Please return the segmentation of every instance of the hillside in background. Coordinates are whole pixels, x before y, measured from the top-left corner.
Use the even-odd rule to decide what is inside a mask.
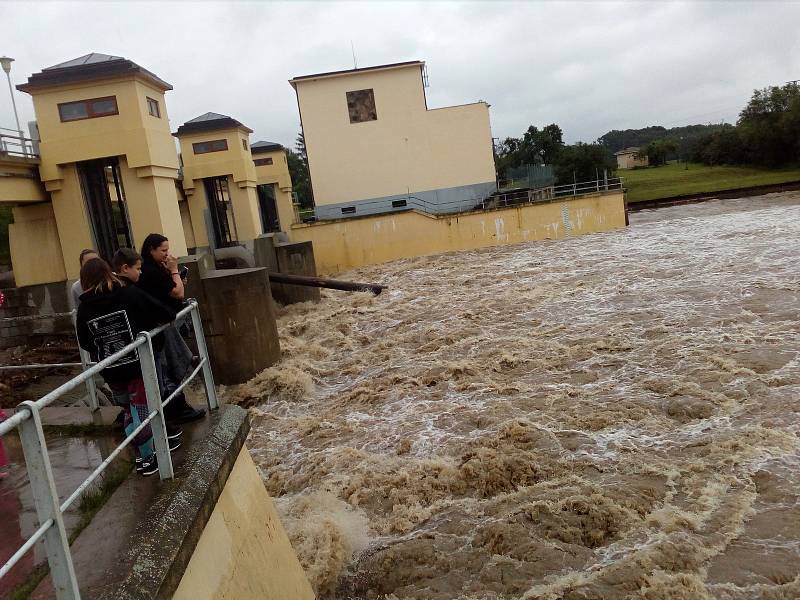
[[[660,126],[651,126],[639,129],[613,130],[606,133],[598,139],[598,143],[606,147],[611,154],[628,147],[643,147],[654,140],[668,139],[673,140],[677,146],[677,151],[672,155],[668,155],[668,159],[688,156],[696,143],[702,136],[722,130],[733,129],[731,124],[715,124],[701,125],[697,124],[679,127],[667,128]]]

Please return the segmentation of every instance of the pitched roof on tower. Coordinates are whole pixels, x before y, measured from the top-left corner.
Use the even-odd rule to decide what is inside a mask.
[[[252,155],[255,154],[281,150],[285,149],[283,145],[275,142],[263,141],[258,141],[250,145]]]
[[[209,112],[192,119],[181,125],[173,135],[178,136],[184,134],[219,130],[240,128],[251,134],[252,130],[247,127],[237,120],[229,116],[213,112]]]
[[[34,90],[85,81],[93,81],[132,75],[139,75],[163,91],[174,89],[171,85],[158,77],[153,73],[130,60],[123,57],[96,53],[91,53],[86,55],[42,69],[41,72],[32,74],[26,83],[16,86],[18,90],[29,93]]]

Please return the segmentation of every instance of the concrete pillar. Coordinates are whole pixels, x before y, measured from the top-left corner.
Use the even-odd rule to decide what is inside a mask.
[[[208,206],[208,202],[202,180],[194,181],[195,186],[191,188],[184,188],[187,196],[187,202],[191,221],[193,229],[196,248],[206,248],[210,247],[209,240],[209,233],[206,221],[205,213]]]
[[[229,178],[229,189],[239,242],[254,240],[263,232],[258,206],[258,200],[255,185],[248,182],[234,182]]]
[[[72,164],[62,165],[59,169],[62,179],[45,181],[45,185],[51,196],[55,220],[58,228],[58,237],[61,247],[67,279],[78,279],[80,268],[78,260],[81,250],[94,247],[93,238],[85,207],[76,165]]]
[[[22,205],[13,208],[14,222],[9,225],[9,243],[14,269],[16,286],[21,287],[63,281],[67,278],[61,244],[53,210],[52,203],[42,203],[28,206]],[[75,260],[75,269],[78,262],[76,253]]]
[[[125,194],[132,237],[136,246],[140,247],[146,236],[152,233],[160,233],[169,239],[171,253],[176,256],[183,256],[187,254],[186,241],[179,208],[177,191],[175,187],[175,171],[155,167],[148,167],[136,169],[129,168],[125,157],[120,157],[120,171]]]
[[[274,184],[276,206],[281,230],[285,232],[289,232],[292,224],[294,223],[294,210],[292,202],[291,189],[281,188],[278,184]]]
[[[304,242],[275,243],[275,253],[278,266],[278,272],[293,275],[313,276],[317,275],[312,242]],[[315,287],[301,286],[286,284],[280,284],[280,291],[276,300],[284,304],[288,304],[311,301],[317,303],[320,299],[320,289]]]
[[[277,327],[270,297],[271,293],[266,268],[213,270],[206,273],[202,279],[205,302],[201,310],[206,324],[206,338],[216,382],[225,385],[232,385],[246,382],[264,369],[276,363],[280,358],[280,348]]]
[[[279,272],[277,260],[275,252],[275,247],[276,241],[273,233],[268,233],[258,236],[254,241],[254,257],[256,266],[265,268],[271,272]]]

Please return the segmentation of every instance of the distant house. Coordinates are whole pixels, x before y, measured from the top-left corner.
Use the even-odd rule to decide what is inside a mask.
[[[648,166],[648,158],[646,154],[640,151],[640,147],[628,147],[615,153],[617,164],[619,169],[627,169],[642,166]]]

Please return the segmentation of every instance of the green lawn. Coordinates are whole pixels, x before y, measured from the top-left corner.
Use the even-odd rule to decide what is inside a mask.
[[[636,202],[702,192],[711,192],[792,181],[800,180],[800,167],[789,167],[774,169],[732,166],[718,166],[710,167],[700,164],[690,163],[687,171],[685,163],[672,162],[664,166],[642,169],[620,170],[616,174],[623,178],[624,184],[628,191],[628,202]]]

